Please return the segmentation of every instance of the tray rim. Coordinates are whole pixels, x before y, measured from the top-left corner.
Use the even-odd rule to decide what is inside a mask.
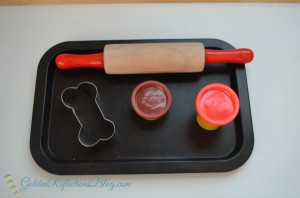
[[[43,152],[41,141],[43,130],[43,124],[44,108],[46,101],[47,72],[50,65],[50,61],[57,55],[65,51],[78,50],[82,50],[83,43],[86,49],[89,46],[94,46],[96,42],[115,43],[124,43],[128,42],[132,43],[168,42],[207,42],[216,47],[221,45],[223,49],[235,49],[232,45],[220,39],[195,38],[193,39],[148,39],[144,40],[140,39],[136,40],[100,40],[78,41],[67,41],[55,45],[45,52],[40,61],[38,67],[35,89],[34,101],[32,119],[30,141],[30,148],[32,156],[36,163],[43,169],[51,173],[61,175],[85,175],[108,174],[139,174],[162,173],[188,173],[211,172],[226,172],[234,170],[243,165],[250,158],[254,145],[254,137],[251,113],[246,74],[246,70],[241,67],[235,67],[236,77],[245,76],[237,80],[243,81],[236,84],[241,87],[240,83],[244,84],[244,88],[238,90],[242,92],[244,98],[247,102],[240,111],[241,118],[247,126],[242,130],[243,140],[240,150],[228,159],[222,159],[214,160],[208,159],[199,161],[195,160],[159,161],[119,162],[89,162],[88,167],[86,162],[69,163],[53,161]],[[138,168],[131,169],[133,166]]]

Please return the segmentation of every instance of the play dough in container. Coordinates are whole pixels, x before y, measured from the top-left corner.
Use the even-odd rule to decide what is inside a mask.
[[[171,95],[169,89],[163,84],[161,82],[150,80],[151,81],[146,81],[138,85],[134,90],[132,94],[131,100],[134,111],[141,117],[147,120],[155,120],[166,114],[169,109],[171,105]]]
[[[218,83],[214,83],[208,85],[201,89],[197,96],[195,104],[196,111],[197,115],[196,114],[196,119],[199,125],[203,128],[207,130],[216,130],[218,127],[226,125],[235,119],[239,111],[240,105],[239,99],[237,95],[231,88],[226,85]]]

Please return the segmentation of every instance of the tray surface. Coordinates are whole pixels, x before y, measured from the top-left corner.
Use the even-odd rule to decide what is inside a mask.
[[[63,53],[75,53],[79,54],[101,52],[106,44],[117,43],[176,42],[202,42],[206,48],[223,49],[234,49],[231,45],[223,41],[214,39],[182,39],[180,40],[130,40],[108,41],[78,41],[61,43],[46,51],[39,64],[37,76],[30,142],[30,146],[33,157],[39,166],[48,171],[57,174],[109,174],[199,172],[220,172],[234,170],[246,162],[252,152],[254,141],[246,74],[244,65],[226,64],[217,64],[206,66],[203,72],[190,74],[154,74],[132,75],[108,75],[101,69],[87,69],[61,70],[56,67],[54,61],[57,55]],[[61,95],[64,89],[75,86],[84,81],[92,82],[97,86],[100,96],[100,105],[104,115],[116,124],[116,133],[113,141],[109,143],[98,145],[94,148],[83,147],[79,142],[77,137],[80,126],[70,109],[66,108],[61,101]],[[194,105],[197,94],[205,85],[218,82],[228,85],[236,92],[240,99],[241,107],[239,114],[233,122],[213,132],[206,131],[200,128],[196,122]],[[169,89],[172,95],[172,104],[168,113],[157,121],[146,121],[139,117],[134,111],[131,105],[131,93],[137,85],[145,80],[156,80],[165,84]]]

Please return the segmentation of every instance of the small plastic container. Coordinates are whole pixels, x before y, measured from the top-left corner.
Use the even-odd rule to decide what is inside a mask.
[[[201,89],[197,96],[195,104],[196,111],[197,115],[196,114],[196,119],[199,125],[203,128],[207,130],[214,130],[218,129],[218,127],[226,125],[235,119],[238,113],[240,108],[240,104],[239,99],[237,95],[231,88],[226,85],[218,83],[213,83],[215,84],[210,84]]]
[[[141,117],[147,120],[155,120],[167,113],[171,105],[171,95],[169,89],[163,84],[157,81],[149,80],[151,81],[146,81],[138,85],[134,90],[132,94],[131,100],[134,111]]]

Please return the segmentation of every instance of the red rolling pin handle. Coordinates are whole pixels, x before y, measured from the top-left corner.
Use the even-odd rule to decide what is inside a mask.
[[[243,64],[248,63],[252,61],[254,57],[254,52],[253,54],[252,50],[245,48],[239,48],[241,49],[223,50],[219,50],[205,49],[205,62],[206,64],[221,63],[232,63]]]
[[[82,55],[74,54],[61,54],[57,56],[55,61],[58,68],[59,67],[61,69],[65,69],[84,68],[104,68],[103,57],[103,53],[97,53],[95,54],[86,54]]]

